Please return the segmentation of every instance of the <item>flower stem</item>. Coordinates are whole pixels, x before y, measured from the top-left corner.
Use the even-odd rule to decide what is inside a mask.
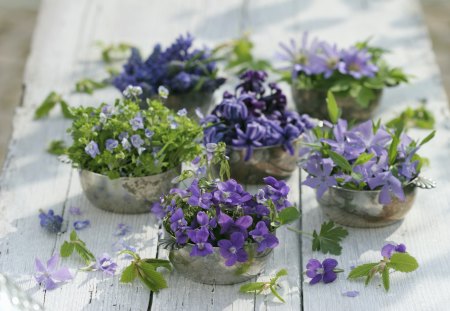
[[[337,269],[339,268],[332,270],[336,273],[340,273],[344,272],[344,269]]]
[[[313,237],[313,234],[309,232],[302,231],[291,227],[287,227],[287,229],[296,233],[306,235],[312,237]]]

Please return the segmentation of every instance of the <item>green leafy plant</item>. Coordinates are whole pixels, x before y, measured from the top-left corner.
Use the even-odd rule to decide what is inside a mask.
[[[280,277],[288,275],[287,270],[285,269],[280,269],[282,270],[278,271],[276,275],[268,281],[266,282],[253,282],[245,284],[241,286],[239,291],[242,293],[253,293],[260,294],[268,290],[279,300],[284,303],[285,303],[285,301],[280,295],[277,291],[277,288],[282,287],[278,284],[278,280]]]
[[[59,104],[64,117],[67,118],[73,118],[73,115],[71,109],[68,104],[62,97],[63,96],[55,92],[50,92],[44,100],[39,106],[36,110],[34,115],[34,119],[41,119],[48,116],[52,109]]]
[[[51,141],[47,149],[47,152],[54,155],[62,155],[66,153],[67,149],[66,145],[65,145],[64,141],[60,140],[55,140]]]
[[[75,86],[75,91],[79,93],[93,94],[95,90],[102,89],[110,85],[110,83],[108,80],[98,81],[93,80],[93,79],[86,78],[77,82]]]
[[[340,255],[342,251],[342,247],[340,244],[344,238],[348,236],[348,231],[344,228],[340,226],[335,225],[333,221],[331,221],[322,223],[320,231],[318,233],[315,229],[312,233],[301,231],[291,227],[287,228],[292,231],[300,234],[304,234],[312,238],[312,251],[320,251],[325,254],[328,253],[335,255]]]
[[[421,107],[415,109],[408,106],[398,117],[394,118],[385,124],[387,127],[397,129],[419,128],[424,129],[433,129],[435,125],[435,119],[433,113],[427,109],[423,104]]]
[[[390,258],[384,257],[380,262],[376,263],[369,263],[358,266],[353,269],[348,275],[348,279],[355,279],[365,277],[365,285],[368,285],[373,278],[376,274],[380,274],[382,279],[382,283],[385,290],[389,292],[390,284],[390,275],[391,271],[395,271],[407,273],[410,272],[415,271],[419,266],[415,258],[407,253],[394,253]]]
[[[65,242],[61,245],[60,252],[61,257],[67,257],[71,256],[75,249],[78,254],[85,262],[89,266],[94,260],[95,262],[95,257],[92,253],[86,246],[85,242],[80,239],[77,235],[76,231],[74,229],[70,235],[70,240]]]
[[[213,50],[213,54],[225,61],[225,69],[231,70],[237,73],[241,73],[247,70],[273,70],[271,65],[269,61],[264,59],[258,59],[254,57],[253,52],[254,45],[250,38],[248,34],[244,34],[242,37],[226,42],[220,44]]]
[[[112,178],[125,177],[139,177],[157,174],[179,167],[183,161],[191,160],[201,152],[200,142],[202,137],[202,128],[194,121],[183,114],[173,113],[158,100],[148,101],[148,109],[140,109],[140,100],[136,97],[116,101],[114,105],[103,104],[99,107],[82,107],[73,109],[74,119],[72,126],[68,130],[73,139],[73,143],[67,150],[67,154],[75,167],[108,176]]]
[[[106,63],[111,63],[115,61],[124,60],[130,56],[131,50],[133,46],[127,43],[107,44],[103,42],[100,41],[96,43],[101,49],[101,54],[102,60]]]
[[[125,268],[122,272],[120,281],[123,283],[131,283],[137,278],[149,289],[154,292],[158,292],[160,290],[168,287],[165,279],[163,274],[157,271],[158,268],[164,268],[172,272],[172,267],[169,261],[161,259],[141,259],[139,255],[134,252],[128,250],[124,250],[119,254],[127,254],[132,256],[133,260],[130,265]]]

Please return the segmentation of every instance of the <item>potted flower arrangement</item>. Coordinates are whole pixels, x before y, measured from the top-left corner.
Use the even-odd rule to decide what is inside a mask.
[[[148,101],[148,109],[141,110],[139,106],[141,101],[138,97],[140,88],[128,88],[128,92],[132,97],[116,101],[114,105],[104,104],[97,108],[93,107],[81,107],[73,109],[74,121],[68,131],[73,139],[73,143],[67,150],[67,154],[75,167],[80,169],[80,179],[83,190],[90,202],[99,208],[114,212],[131,213],[149,212],[149,203],[158,200],[159,196],[171,187],[171,180],[179,174],[182,162],[194,158],[199,151],[202,134],[202,128],[194,121],[187,117],[185,110],[174,113],[157,100]]]
[[[333,92],[342,111],[342,118],[349,120],[364,121],[369,119],[373,110],[378,104],[384,88],[395,86],[408,81],[408,76],[399,68],[389,66],[383,57],[387,51],[381,48],[370,46],[367,41],[357,43],[347,49],[339,49],[337,45],[315,39],[309,44],[308,39],[308,34],[304,33],[301,47],[298,48],[293,40],[290,46],[280,43],[285,54],[280,54],[280,58],[290,63],[289,72],[285,73],[284,79],[291,84],[293,98],[299,113],[306,113],[319,119],[326,119],[328,115],[325,101],[328,90]]]
[[[401,129],[390,129],[378,123],[374,123],[369,120],[350,128],[345,120],[338,119],[336,114],[332,119],[336,124],[324,122],[322,127],[316,127],[311,134],[313,138],[308,145],[309,151],[308,158],[301,165],[308,175],[303,184],[316,189],[316,193],[319,204],[330,218],[336,222],[345,225],[359,227],[377,227],[389,225],[402,219],[412,206],[415,196],[417,187],[428,188],[435,186],[419,176],[422,167],[426,160],[417,153],[420,147],[434,137],[434,131],[420,142],[415,141]],[[329,94],[329,100],[333,101],[333,97]]]
[[[130,85],[142,87],[143,92],[141,96],[142,99],[158,97],[158,89],[161,85],[167,88],[170,94],[165,103],[170,108],[174,110],[187,109],[190,115],[194,115],[195,108],[199,107],[203,113],[206,113],[211,102],[213,92],[225,82],[225,79],[217,76],[218,70],[209,50],[207,48],[199,49],[192,49],[194,38],[188,34],[185,36],[180,35],[172,45],[165,49],[161,49],[161,45],[157,44],[148,58],[144,61],[137,49],[132,49],[131,55],[120,74],[113,79],[113,85],[122,92]]]
[[[204,139],[205,143],[225,142],[229,148],[229,152],[231,171],[231,176],[242,183],[260,183],[263,177],[270,175],[276,178],[288,178],[296,168],[300,136],[307,130],[313,127],[307,116],[300,116],[297,112],[286,110],[287,100],[281,89],[274,82],[266,85],[267,73],[263,71],[256,71],[248,70],[240,76],[241,82],[236,86],[235,95],[225,92],[221,103],[215,107],[211,114],[205,117],[202,121],[204,128]]]
[[[295,220],[299,217],[299,212],[287,199],[290,189],[284,181],[279,181],[272,177],[264,178],[265,186],[254,195],[244,190],[244,187],[233,179],[222,180],[197,175],[186,189],[173,188],[168,195],[161,196],[161,201],[153,206],[152,211],[161,219],[168,238],[163,240],[161,244],[170,250],[169,259],[176,270],[185,276],[195,281],[208,284],[233,284],[246,281],[256,276],[264,269],[268,256],[279,243],[276,234],[276,230],[283,225]],[[212,163],[217,163],[210,154],[209,168]],[[221,167],[226,160],[224,155]],[[185,174],[185,178],[193,175]]]

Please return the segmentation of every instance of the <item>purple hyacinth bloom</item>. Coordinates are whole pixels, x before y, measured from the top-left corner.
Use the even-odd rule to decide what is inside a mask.
[[[306,164],[305,170],[308,172],[308,178],[302,183],[312,188],[317,189],[317,197],[320,199],[329,187],[337,186],[337,182],[334,176],[330,176],[333,169],[333,162],[330,158],[321,159],[317,157],[311,156]]]
[[[230,240],[225,239],[218,241],[218,245],[220,248],[220,255],[226,259],[225,266],[231,266],[238,262],[246,262],[248,259],[248,255],[244,248],[245,238],[243,234],[239,232],[235,232],[230,235]]]
[[[64,267],[57,269],[57,266],[60,258],[58,254],[54,254],[47,262],[45,266],[42,261],[37,258],[35,260],[35,266],[36,272],[34,276],[37,282],[41,285],[47,290],[52,290],[56,288],[60,284],[69,280],[74,279],[68,268]]]
[[[81,230],[85,229],[86,227],[90,226],[90,221],[88,220],[77,220],[79,221],[75,221],[73,224],[74,229],[78,231]]]
[[[249,232],[249,233],[252,237],[258,244],[257,252],[262,252],[268,248],[275,248],[279,243],[279,242],[276,236],[270,233],[265,222],[263,221],[259,221],[256,225],[255,229]]]
[[[243,147],[247,149],[244,161],[248,161],[251,157],[253,153],[253,147],[259,147],[263,146],[261,141],[265,135],[265,127],[259,123],[255,121],[250,121],[247,125],[245,132],[240,129],[241,128],[236,128],[237,138],[232,140],[232,145],[236,147]]]
[[[94,269],[103,271],[106,275],[112,276],[115,274],[117,267],[117,263],[113,262],[110,255],[106,253],[105,253],[101,256],[96,258],[96,262],[94,268]]]
[[[115,236],[124,236],[131,232],[131,227],[128,225],[121,223],[120,222],[117,226],[116,231],[114,233]]]
[[[388,172],[378,173],[374,178],[369,178],[367,182],[371,190],[381,186],[381,189],[379,199],[380,204],[388,204],[392,202],[391,194],[395,195],[399,200],[404,201],[405,197],[402,185],[399,179],[398,179],[392,174],[389,170]]]
[[[107,139],[105,143],[105,147],[108,151],[112,152],[117,146],[118,148],[119,142],[117,140],[113,139]]]
[[[389,258],[389,260],[394,252],[405,253],[406,251],[406,246],[403,244],[393,244],[389,243],[385,245],[384,245],[381,251],[381,255],[386,258]]]
[[[236,123],[242,122],[248,119],[248,109],[243,100],[250,97],[247,95],[243,95],[238,98],[233,96],[223,99],[221,103],[214,109],[213,114],[222,117],[231,122]]]
[[[56,215],[52,209],[51,209],[46,213],[42,211],[41,210],[39,215],[40,221],[40,225],[48,231],[54,233],[60,232],[62,226],[63,220],[63,219],[60,215]]]
[[[239,76],[240,80],[242,81],[236,88],[237,91],[240,91],[240,93],[249,93],[249,92],[258,94],[262,94],[265,92],[264,85],[263,85],[268,76],[266,72],[261,70],[248,70]]]
[[[316,259],[310,259],[306,266],[306,275],[311,279],[309,283],[311,286],[321,281],[327,284],[333,282],[337,277],[337,273],[333,270],[337,267],[338,263],[335,259],[327,258],[322,263]]]
[[[93,158],[94,158],[98,155],[100,155],[100,152],[97,143],[95,141],[91,141],[86,145],[85,150],[85,152],[90,156]]]
[[[133,146],[138,149],[144,144],[144,141],[139,134],[134,134],[136,135],[132,135],[130,139]]]
[[[187,221],[185,220],[183,210],[180,208],[179,208],[175,210],[175,212],[171,215],[170,219],[170,223],[171,223],[170,227],[174,232],[178,230],[178,229],[182,229],[186,228],[187,224]]]
[[[213,249],[212,244],[208,243],[208,239],[210,234],[208,229],[204,227],[202,227],[202,228],[194,230],[188,231],[188,235],[191,240],[195,244],[191,251],[190,256],[206,256],[209,254],[213,253]]]
[[[132,127],[133,130],[135,131],[139,129],[143,129],[144,127],[143,119],[140,115],[137,116],[131,120],[129,122]]]
[[[343,74],[348,74],[356,79],[360,79],[364,77],[374,77],[377,71],[378,71],[378,67],[371,63],[371,55],[364,49],[360,50],[352,46],[351,48],[342,52],[342,60],[339,65],[339,71]]]

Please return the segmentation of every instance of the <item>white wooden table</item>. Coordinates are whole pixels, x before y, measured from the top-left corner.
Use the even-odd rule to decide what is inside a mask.
[[[450,192],[450,168],[448,164],[450,149],[449,111],[427,32],[423,24],[418,0],[305,0],[301,1],[239,0],[140,1],[136,0],[43,0],[24,80],[23,97],[14,120],[14,131],[9,152],[0,180],[0,270],[10,276],[48,310],[362,310],[448,310],[450,303]],[[78,233],[95,254],[112,253],[113,233],[118,223],[125,223],[133,227],[133,233],[126,237],[128,243],[137,247],[141,256],[157,256],[157,227],[151,215],[126,216],[108,213],[92,207],[81,192],[77,172],[45,152],[46,145],[53,139],[67,139],[65,131],[69,124],[56,110],[47,121],[32,121],[35,108],[51,89],[63,93],[72,105],[94,105],[114,99],[120,94],[112,88],[100,91],[93,96],[72,94],[74,83],[83,77],[101,78],[105,75],[94,41],[128,42],[141,47],[146,54],[155,42],[170,43],[178,34],[190,31],[202,43],[213,44],[236,37],[247,30],[252,32],[258,56],[272,59],[278,43],[300,35],[304,29],[324,39],[335,41],[344,46],[373,35],[373,42],[393,51],[388,60],[416,76],[411,84],[386,91],[377,114],[388,119],[409,105],[417,105],[417,99],[426,98],[437,119],[437,136],[422,152],[433,163],[425,174],[438,181],[438,188],[431,191],[419,191],[414,208],[402,223],[380,229],[349,229],[349,236],[344,242],[343,254],[337,257],[341,267],[349,271],[350,266],[379,258],[379,250],[385,241],[403,242],[420,263],[420,269],[411,274],[396,274],[391,277],[391,290],[387,295],[376,281],[365,289],[362,282],[348,282],[344,273],[333,284],[309,286],[300,275],[309,258],[325,259],[324,254],[311,252],[311,241],[284,229],[279,235],[281,244],[274,252],[264,275],[270,275],[282,268],[287,268],[289,275],[282,283],[286,305],[260,296],[238,294],[238,286],[214,286],[197,284],[182,277],[175,272],[168,276],[169,288],[153,295],[138,282],[128,285],[120,284],[118,277],[110,278],[98,273],[78,272],[74,281],[48,293],[40,289],[33,278],[35,257],[45,260],[58,250],[68,233],[59,236],[47,234],[39,226],[38,209],[53,209],[71,223],[78,218],[69,214],[68,207],[80,207],[84,214],[81,218],[91,220],[91,227]],[[310,189],[299,190],[298,172],[289,180],[292,189],[291,200],[302,206],[303,217],[298,226],[307,232],[319,227],[324,218]],[[62,264],[74,268],[83,266],[79,259],[67,259]],[[355,298],[343,297],[341,292],[357,289],[361,294]],[[423,137],[428,133],[415,129],[410,134]],[[122,268],[128,261],[120,259],[119,263]],[[161,250],[158,256],[166,256]]]

